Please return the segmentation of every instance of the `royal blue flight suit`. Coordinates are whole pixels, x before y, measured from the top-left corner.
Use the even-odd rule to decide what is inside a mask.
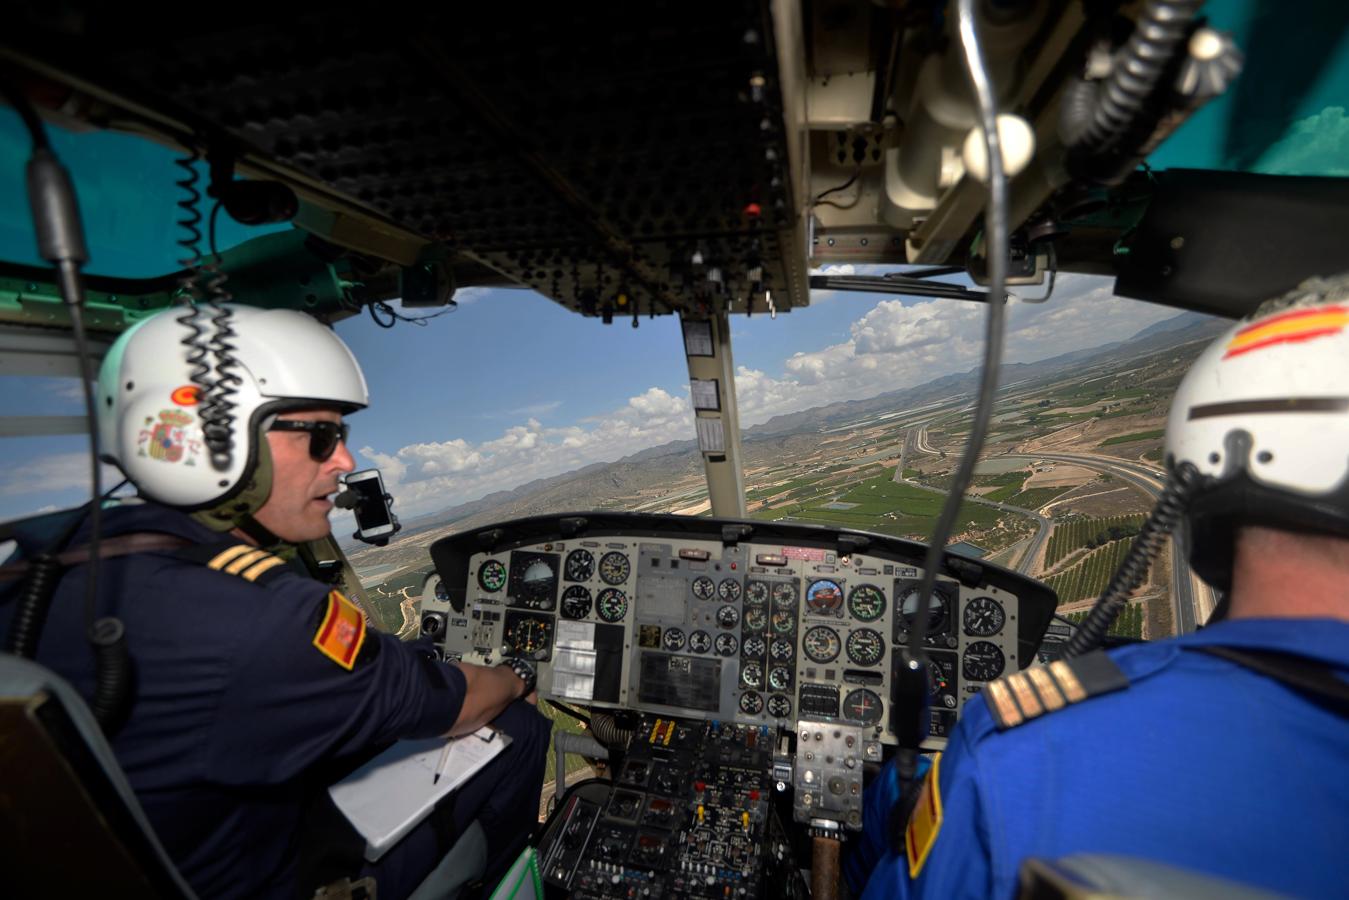
[[[321,629],[331,614],[330,587],[278,564],[253,581],[183,558],[191,550],[163,550],[104,559],[100,566],[99,615],[115,615],[123,621],[136,678],[129,716],[110,742],[157,835],[185,878],[201,897],[309,897],[318,884],[299,884],[298,855],[309,822],[304,811],[324,802],[327,773],[353,765],[396,739],[430,737],[448,732],[460,712],[465,692],[464,674],[388,634],[366,629],[355,659],[342,660],[342,634],[330,631],[324,653]],[[514,743],[453,796],[450,828],[459,834],[476,817],[489,842],[489,872],[509,863],[536,822],[550,723],[532,705],[517,700],[495,722]],[[55,595],[36,658],[90,698],[95,684],[92,658],[83,625],[86,565],[70,570]],[[375,874],[380,898],[406,896],[435,865],[453,838],[429,820],[362,874]],[[104,535],[152,532],[176,535],[203,546],[230,540],[177,511],[145,502],[107,511]],[[8,627],[10,610],[0,605],[0,632]]]
[[[1333,677],[1349,681],[1349,622],[1305,619],[1229,620],[1177,639],[1122,647],[1109,654],[1130,681],[1126,690],[1095,696],[1000,732],[982,696],[972,699],[937,766],[942,821],[916,879],[911,877],[906,852],[885,854],[872,873],[862,900],[896,897],[1015,897],[1019,866],[1028,857],[1054,858],[1079,853],[1108,853],[1139,857],[1294,896],[1315,897],[1347,896],[1349,881],[1349,720],[1331,704],[1235,663],[1192,649],[1204,645],[1286,653],[1329,666]],[[887,833],[879,804],[868,803],[864,823],[867,839]],[[893,779],[893,763],[881,783]]]

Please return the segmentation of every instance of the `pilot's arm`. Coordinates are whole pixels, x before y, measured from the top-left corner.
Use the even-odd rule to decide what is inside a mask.
[[[1000,811],[986,808],[989,800],[979,788],[982,771],[969,739],[979,722],[988,718],[979,701],[967,704],[965,716],[953,733],[946,751],[934,760],[923,779],[922,789],[904,836],[906,846],[897,854],[888,851],[874,867],[862,900],[898,897],[944,898],[994,896],[994,884],[1005,880],[995,877],[992,849],[995,843],[994,829],[1005,827],[1006,818],[999,815]],[[974,714],[976,704],[983,715]],[[1016,879],[1014,870],[1007,876]]]
[[[459,663],[454,665],[462,673],[466,686],[463,702],[457,719],[449,734],[453,736],[471,733],[494,719],[514,701],[524,696],[525,682],[509,668],[504,666],[480,666],[467,663]]]

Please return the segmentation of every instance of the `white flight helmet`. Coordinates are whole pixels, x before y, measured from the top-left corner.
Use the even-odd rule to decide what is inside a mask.
[[[261,433],[266,419],[282,411],[318,407],[350,412],[368,405],[368,391],[361,370],[350,350],[329,328],[303,312],[226,304],[232,358],[238,363],[229,370],[237,379],[233,396],[233,447],[227,466],[216,468],[204,440],[201,398],[191,379],[192,326],[179,321],[189,310],[181,305],[147,318],[122,334],[110,349],[100,369],[97,399],[103,457],[117,465],[147,499],[189,510],[228,509],[220,518],[226,527],[234,517],[255,513],[270,492],[270,455]],[[192,318],[208,342],[214,333],[211,310],[199,307]],[[215,356],[208,351],[202,361],[212,367],[208,379],[216,382]]]
[[[1189,462],[1205,477],[1191,499],[1187,516],[1191,564],[1206,581],[1222,589],[1229,589],[1233,529],[1240,523],[1349,536],[1349,275],[1331,279],[1312,279],[1286,295],[1263,305],[1257,313],[1233,327],[1200,355],[1176,391],[1167,424],[1166,449],[1168,466]]]

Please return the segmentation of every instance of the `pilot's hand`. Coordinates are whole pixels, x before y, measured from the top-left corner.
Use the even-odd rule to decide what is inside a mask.
[[[532,705],[537,706],[538,700],[538,695],[536,690],[531,692],[523,698],[524,700]]]

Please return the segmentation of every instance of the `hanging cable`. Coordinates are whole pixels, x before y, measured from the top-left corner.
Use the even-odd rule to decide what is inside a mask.
[[[979,382],[979,396],[970,433],[961,461],[933,533],[925,559],[919,608],[910,637],[910,653],[920,658],[929,623],[931,599],[938,570],[966,489],[971,480],[990,423],[1003,347],[1005,324],[1005,289],[1008,247],[1008,191],[996,123],[997,111],[994,93],[980,46],[972,0],[958,0],[960,43],[977,101],[990,169],[989,203],[985,219],[990,280],[985,347]]]
[[[29,131],[33,148],[27,167],[27,187],[40,256],[54,266],[59,289],[70,319],[78,357],[89,435],[92,499],[89,506],[89,555],[85,583],[84,613],[86,636],[94,649],[96,684],[93,711],[100,725],[107,731],[115,725],[125,704],[131,669],[121,622],[114,618],[97,618],[99,580],[99,549],[102,525],[102,496],[99,435],[94,398],[94,374],[83,318],[85,298],[81,267],[89,260],[76,196],[71,177],[54,152],[39,115],[23,93],[0,78],[0,90],[19,113]]]
[[[862,165],[859,161],[856,166],[852,175],[844,182],[832,188],[827,189],[816,196],[812,201],[811,206],[819,205],[824,198],[832,194],[845,190],[857,181],[861,173]],[[858,201],[854,200],[854,204]]]
[[[370,302],[368,306],[371,318],[379,327],[387,329],[392,328],[399,321],[425,327],[428,320],[434,319],[452,312],[458,307],[452,300],[447,308],[435,313],[422,316],[411,317],[401,314],[385,301],[376,300]],[[380,319],[380,314],[388,316],[387,320]]]
[[[889,818],[889,839],[896,852],[902,852],[905,827],[917,797],[916,771],[919,746],[926,732],[928,664],[924,650],[936,577],[966,489],[971,480],[989,426],[997,386],[1005,326],[1006,277],[1009,242],[1008,191],[997,125],[996,99],[980,45],[973,0],[958,0],[957,9],[960,45],[974,91],[989,164],[989,199],[985,217],[989,276],[988,315],[978,400],[966,447],[925,554],[919,604],[908,645],[897,658],[895,697],[908,707],[899,719],[891,718],[900,733],[900,750],[896,759],[902,790]]]

